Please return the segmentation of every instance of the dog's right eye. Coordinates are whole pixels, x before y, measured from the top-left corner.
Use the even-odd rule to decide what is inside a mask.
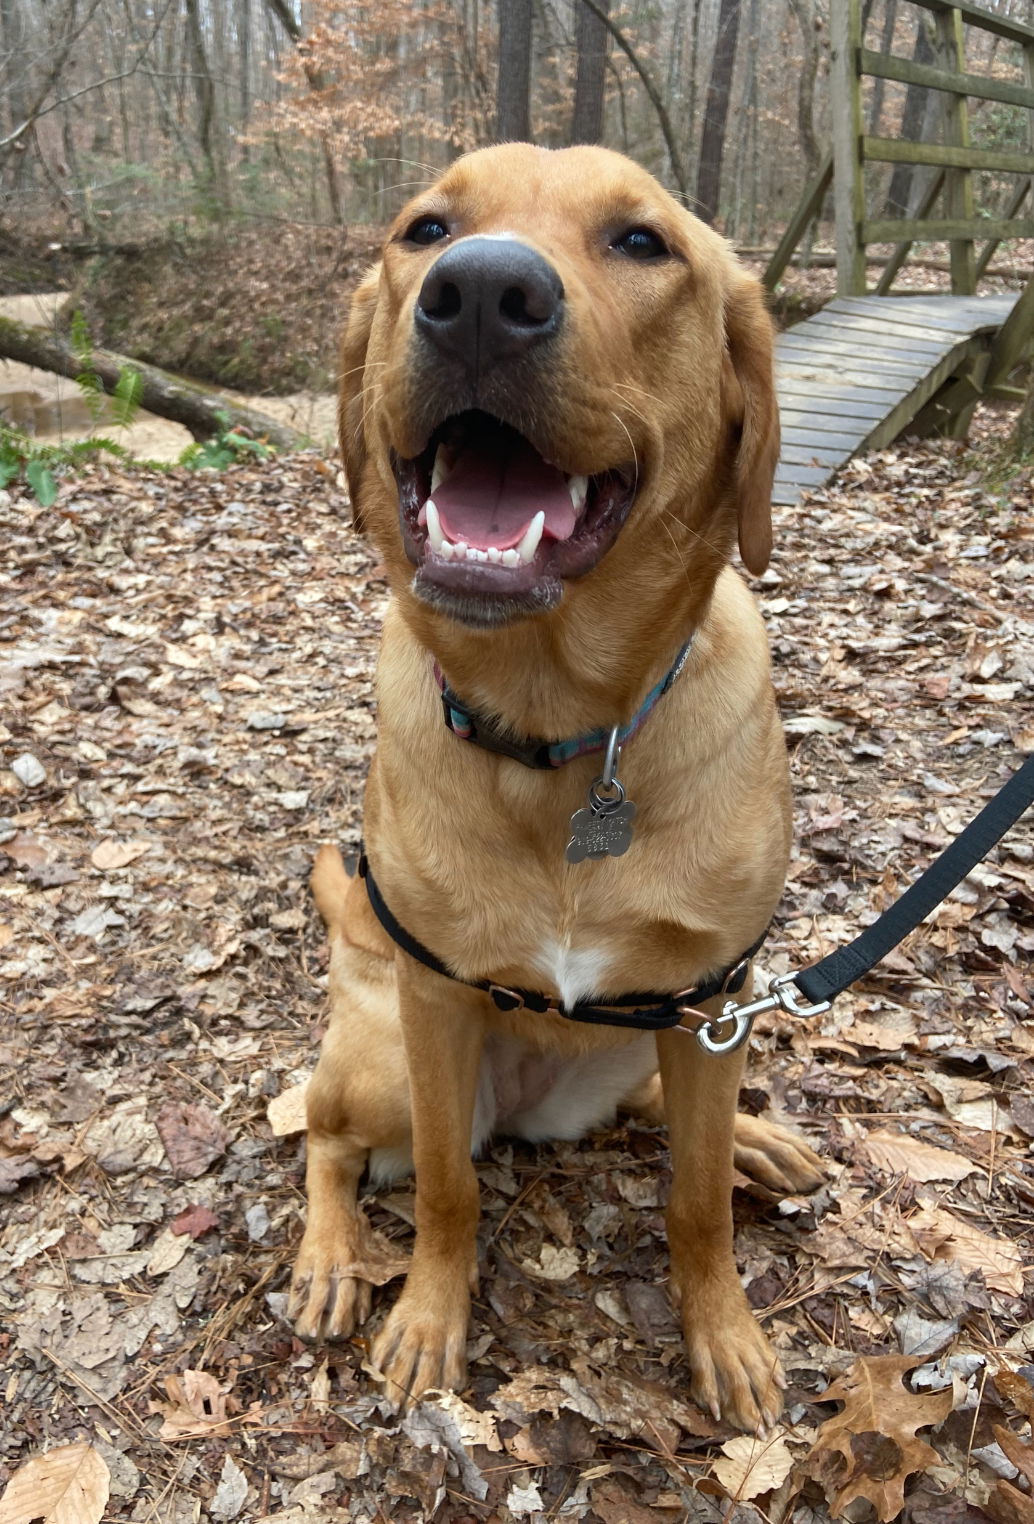
[[[427,246],[449,237],[448,228],[438,218],[431,216],[425,216],[417,219],[409,228],[404,235],[405,241],[421,246]]]

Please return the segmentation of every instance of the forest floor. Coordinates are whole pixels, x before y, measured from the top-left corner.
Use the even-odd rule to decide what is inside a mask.
[[[768,1439],[735,1436],[687,1403],[684,1354],[667,1295],[665,1132],[634,1123],[556,1147],[500,1142],[481,1162],[481,1285],[471,1326],[469,1386],[395,1417],[363,1369],[364,1343],[311,1349],[284,1322],[285,1291],[304,1213],[300,1086],[312,1068],[324,1017],[326,942],[305,884],[317,843],[355,844],[375,722],[372,671],[386,590],[368,549],[351,534],[337,465],[315,452],[211,474],[99,467],[66,483],[50,509],[17,490],[0,493],[0,1352],[0,1521],[35,1518],[59,1495],[75,1520],[379,1521],[806,1524],[846,1515],[929,1524],[1030,1524],[1034,1401],[1034,978],[1034,831],[1022,823],[904,945],[823,1017],[763,1022],[752,1043],[743,1105],[794,1127],[828,1160],[828,1181],[813,1197],[776,1201],[741,1181],[734,1204],[742,1281],[790,1376],[786,1418]],[[778,516],[774,565],[759,582],[795,778],[796,844],[785,898],[763,958],[769,973],[805,965],[851,936],[931,860],[1034,746],[1034,484],[1001,464],[1002,414],[978,414],[974,446],[911,443],[851,464],[833,485]],[[374,1222],[404,1252],[411,1239],[412,1187],[406,1183],[369,1203]]]

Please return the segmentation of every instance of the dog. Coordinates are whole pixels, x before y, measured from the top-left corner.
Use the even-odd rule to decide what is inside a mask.
[[[531,1139],[574,1138],[628,1108],[669,1127],[673,1175],[667,1217],[673,1297],[682,1314],[693,1398],[709,1412],[749,1431],[772,1424],[781,1409],[782,1372],[748,1305],[733,1259],[733,1163],[784,1194],[815,1187],[821,1160],[785,1131],[736,1113],[743,1052],[705,1053],[693,1031],[719,1012],[758,944],[783,888],[791,835],[788,772],[760,613],[729,561],[735,541],[749,571],[763,571],[771,550],[770,490],[779,447],[770,327],[761,291],[721,239],[625,157],[593,146],[550,151],[514,142],[464,156],[395,219],[378,265],[356,290],[343,343],[339,429],[355,523],[380,552],[391,590],[378,667],[378,745],[364,798],[365,875],[347,879],[336,848],[322,848],[313,871],[314,896],[331,934],[331,1018],[308,1095],[307,1222],[293,1276],[289,1311],[300,1337],[347,1338],[365,1318],[392,1259],[356,1201],[364,1169],[375,1183],[416,1167],[415,1243],[403,1291],[373,1342],[371,1359],[397,1404],[463,1384],[471,1291],[477,1284],[478,1185],[471,1155],[495,1132]],[[644,1004],[675,1000],[677,1024],[655,1032],[607,1023]]]

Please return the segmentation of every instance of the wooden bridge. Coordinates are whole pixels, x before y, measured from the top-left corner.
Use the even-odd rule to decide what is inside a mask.
[[[834,185],[837,243],[838,297],[815,316],[781,334],[777,344],[777,369],[784,442],[773,501],[792,504],[803,490],[820,485],[853,454],[886,446],[903,432],[965,434],[975,402],[983,397],[1022,397],[1007,381],[1027,355],[1034,335],[1034,274],[1020,295],[978,296],[977,285],[1003,238],[1034,238],[1034,216],[1019,217],[1034,181],[1034,29],[984,10],[967,0],[910,0],[933,18],[932,65],[867,49],[861,0],[832,0],[834,149],[807,190],[763,277],[773,290]],[[905,141],[865,133],[863,79],[868,76],[941,92],[941,143]],[[920,165],[928,177],[912,217],[880,220],[866,219],[866,164]],[[1027,146],[1023,152],[971,145],[967,101],[970,97],[1025,109]],[[950,249],[951,294],[892,291],[893,282],[915,242],[944,242]],[[963,37],[966,26],[984,30],[1011,45],[1025,83],[967,72]],[[998,216],[977,216],[974,203],[974,172],[1010,177],[1013,191]],[[867,288],[866,247],[893,244],[874,292]]]

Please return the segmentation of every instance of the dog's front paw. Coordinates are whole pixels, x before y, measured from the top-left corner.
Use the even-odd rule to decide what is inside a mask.
[[[463,1385],[466,1373],[466,1341],[470,1301],[465,1298],[428,1298],[406,1287],[372,1346],[371,1364],[380,1374],[388,1398],[397,1408],[408,1408],[428,1390],[455,1390]]]
[[[714,1418],[753,1434],[773,1427],[782,1410],[785,1381],[779,1362],[737,1284],[708,1309],[709,1299],[695,1300],[691,1306],[683,1308],[683,1325],[691,1375],[690,1395],[694,1401]]]
[[[825,1179],[824,1161],[805,1142],[778,1125],[740,1112],[736,1118],[734,1140],[734,1159],[737,1170],[779,1195],[794,1195],[815,1190]]]
[[[288,1298],[288,1317],[299,1337],[308,1340],[347,1340],[369,1315],[373,1289],[406,1272],[410,1260],[372,1229],[358,1211],[346,1229],[339,1221],[322,1228],[315,1222],[310,1223],[299,1248]]]

